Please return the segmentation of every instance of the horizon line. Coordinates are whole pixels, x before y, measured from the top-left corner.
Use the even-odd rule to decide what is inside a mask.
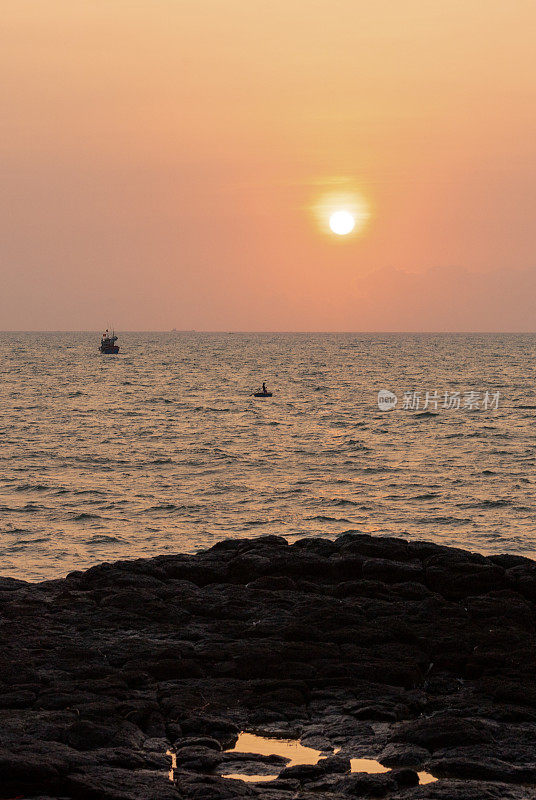
[[[536,335],[536,330],[383,330],[379,329],[369,330],[308,330],[304,329],[296,330],[274,329],[251,330],[245,329],[168,329],[122,329],[118,329],[121,334],[140,333],[199,334],[321,334],[341,335],[356,334],[397,335]],[[96,334],[103,333],[98,329],[54,329],[6,329],[0,330],[0,334],[35,333],[45,334],[50,333],[79,333]]]

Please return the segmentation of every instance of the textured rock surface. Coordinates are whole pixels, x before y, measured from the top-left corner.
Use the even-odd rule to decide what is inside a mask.
[[[536,563],[514,556],[485,557],[428,543],[346,534],[335,541],[311,538],[288,545],[283,539],[227,540],[196,556],[177,555],[103,565],[38,585],[0,578],[0,797],[143,800],[261,797],[267,800],[372,797],[466,800],[536,798]],[[285,768],[281,760],[223,753],[243,730],[301,736],[303,744],[326,751],[327,760],[312,768]],[[239,768],[241,761],[258,774],[283,773],[275,782],[256,785],[219,776],[231,763]],[[391,771],[378,775],[348,772],[348,758],[379,758]],[[416,787],[415,771],[431,770],[440,780]],[[170,747],[178,756],[173,782],[168,779]]]

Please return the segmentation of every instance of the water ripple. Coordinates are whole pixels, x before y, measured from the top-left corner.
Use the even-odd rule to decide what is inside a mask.
[[[22,578],[54,577],[99,561],[195,550],[226,536],[283,535],[291,540],[302,535],[337,535],[347,529],[430,540],[486,552],[508,551],[536,557],[536,431],[534,424],[536,392],[526,374],[536,348],[535,335],[197,334],[121,334],[121,354],[112,358],[97,353],[98,334],[0,334],[3,370],[0,392],[1,463],[0,506],[4,519],[0,532],[3,573]],[[379,389],[391,389],[401,398],[404,391],[501,391],[500,409],[488,412],[433,410],[379,412],[376,399]],[[250,394],[264,379],[275,392],[271,401],[256,401]],[[68,338],[69,358],[60,357]]]

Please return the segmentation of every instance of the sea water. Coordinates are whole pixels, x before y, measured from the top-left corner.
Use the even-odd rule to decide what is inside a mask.
[[[536,335],[350,334],[119,333],[119,356],[99,354],[99,333],[1,333],[2,378],[0,385],[0,573],[31,580],[61,576],[99,562],[176,552],[194,552],[224,538],[277,534],[291,540],[303,536],[335,536],[347,530],[428,540],[487,553],[508,552],[536,556]],[[378,407],[378,392],[391,392],[396,398],[385,412]],[[258,400],[251,395],[265,380],[274,397]]]

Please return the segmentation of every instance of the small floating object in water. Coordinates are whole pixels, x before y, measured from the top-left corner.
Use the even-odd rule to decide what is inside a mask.
[[[263,383],[261,389],[254,393],[253,392],[253,396],[257,398],[266,397],[272,397],[272,393],[268,391],[268,390],[265,383]]]
[[[119,347],[115,343],[118,338],[113,330],[111,336],[108,329],[102,334],[101,343],[99,349],[101,353],[108,354],[117,354],[119,351]]]

